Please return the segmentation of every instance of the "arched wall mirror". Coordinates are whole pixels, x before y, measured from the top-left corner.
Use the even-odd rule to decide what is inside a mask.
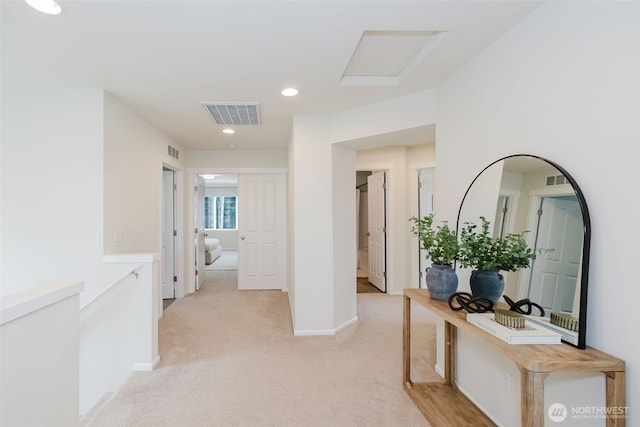
[[[529,268],[513,272],[503,272],[505,279],[505,294],[515,301],[526,298],[541,305],[545,310],[547,317],[535,319],[544,326],[559,331],[564,341],[579,348],[585,348],[586,323],[590,238],[590,220],[586,202],[577,183],[564,169],[551,161],[533,155],[514,155],[500,159],[486,167],[472,182],[466,192],[459,210],[457,223],[458,231],[465,222],[479,223],[480,215],[490,220],[493,236],[529,230],[526,234],[528,245],[535,250],[542,249],[553,249],[545,252],[538,251]],[[551,312],[571,315],[578,320],[577,331],[561,328],[549,322],[548,317]],[[459,275],[463,281],[466,272],[461,271]]]

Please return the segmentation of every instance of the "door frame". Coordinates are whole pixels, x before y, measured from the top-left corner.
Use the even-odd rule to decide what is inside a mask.
[[[390,285],[394,281],[393,257],[394,256],[393,245],[389,244],[388,236],[393,234],[393,222],[394,214],[390,207],[393,200],[392,182],[393,184],[392,171],[395,165],[386,163],[385,164],[377,163],[357,162],[354,171],[354,177],[357,172],[385,172],[385,225],[386,229],[385,238],[385,271],[386,275],[385,282],[385,293],[390,295],[394,294],[393,289]],[[356,241],[357,248],[357,234],[358,230],[356,229],[353,236]],[[355,190],[354,192],[354,204],[355,202]],[[354,286],[354,292],[358,291]]]
[[[184,171],[169,164],[163,162],[160,171],[161,177],[165,168],[174,171],[174,184],[176,185],[175,198],[175,215],[174,220],[176,232],[175,247],[175,274],[177,278],[174,291],[175,298],[182,298],[184,295],[184,252],[182,249],[184,245]],[[163,184],[160,185],[160,196],[162,201],[161,206],[161,215],[164,215],[164,191]],[[162,289],[160,289],[159,295],[160,299],[159,304],[160,304],[159,317],[163,316],[162,303]],[[160,236],[162,236],[164,225],[160,220]],[[162,253],[162,242],[160,242],[160,253]],[[161,263],[163,266],[164,260],[161,256]],[[160,287],[162,285],[160,280]]]
[[[206,249],[205,244],[205,240],[204,217],[200,218],[202,220],[200,224],[196,224],[195,221],[196,212],[195,211],[197,191],[196,188],[202,191],[200,201],[204,207],[204,203],[206,190],[204,179],[198,175],[194,175],[194,179],[192,184],[194,189],[194,230],[195,232],[192,238],[195,242],[195,267],[194,280],[194,288],[196,291],[200,289],[205,280],[205,274],[206,261],[205,256]],[[195,240],[193,238],[195,234]]]
[[[435,177],[436,169],[434,165],[430,167],[415,167],[410,169],[411,182],[411,186],[410,190],[412,195],[411,199],[412,205],[412,209],[411,216],[419,217],[423,217],[429,213],[435,213],[435,203],[434,199],[435,189]],[[411,242],[412,242],[411,259],[412,283],[417,284],[416,288],[426,288],[425,278],[426,260],[426,253],[420,249],[420,243],[416,236],[412,235]],[[421,203],[422,189],[420,186],[420,175],[423,171],[428,172],[431,178],[431,210],[427,209],[427,212],[421,212]]]
[[[437,168],[435,162],[410,164],[408,167],[410,175],[410,193],[411,211],[410,216],[419,216],[419,194],[420,190],[418,185],[419,175],[421,170],[429,169],[433,171],[432,176],[434,185],[436,178]],[[421,265],[423,265],[420,260],[421,252],[417,237],[411,235],[409,242],[411,249],[408,253],[410,254],[411,270],[411,284],[407,287],[414,287],[418,288],[421,282]],[[434,199],[433,207],[433,211],[436,212],[435,201]],[[435,196],[435,185],[432,189]]]
[[[168,299],[175,298],[177,277],[176,272],[177,261],[176,260],[176,255],[178,251],[177,241],[176,216],[176,196],[177,188],[175,176],[176,174],[174,170],[164,167],[163,168],[162,224],[163,226],[161,260],[161,291],[163,299]],[[169,239],[172,247],[170,251],[171,259],[169,263],[167,245]],[[171,290],[172,297],[165,298],[165,291]],[[168,276],[167,267],[171,265],[171,272]],[[171,222],[170,230],[167,230],[169,218]],[[168,188],[169,184],[169,177],[170,177],[170,184],[171,188]],[[170,289],[167,283],[170,282]],[[167,284],[167,289],[164,288]]]
[[[238,175],[245,174],[284,174],[286,183],[287,178],[287,168],[242,168],[200,167],[198,168],[187,168],[187,175],[188,182],[195,182],[195,175],[204,174],[234,174]],[[195,190],[192,184],[187,190],[187,230],[192,232],[195,228]],[[187,269],[186,280],[187,285],[182,296],[195,292],[195,269]],[[195,265],[195,245],[191,245],[187,250],[186,265],[191,266]],[[285,245],[286,259],[288,263],[288,250]],[[287,241],[285,228],[285,242]],[[285,273],[289,270],[285,266]],[[288,279],[284,282],[288,283]]]
[[[371,233],[367,232],[368,241],[368,271],[369,283],[384,293],[387,293],[387,246],[388,238],[387,229],[388,225],[387,216],[387,186],[388,171],[384,170],[374,170],[367,178],[368,187],[373,181],[374,175],[382,174],[382,243],[383,251],[382,261],[383,269],[381,279],[371,280],[375,262],[372,262],[372,249],[376,246],[371,244],[375,239],[371,237]],[[372,230],[372,222],[375,228],[375,221],[372,221],[372,204],[377,204],[375,193],[373,193],[375,197],[367,196],[368,206],[367,212],[368,218],[368,230]],[[379,286],[378,280],[382,280],[382,286]],[[376,191],[378,187],[374,186],[373,190]],[[368,188],[368,192],[371,194],[371,188]]]

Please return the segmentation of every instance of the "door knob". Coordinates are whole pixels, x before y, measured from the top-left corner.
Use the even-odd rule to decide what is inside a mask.
[[[241,236],[241,240],[245,240],[245,236],[243,236],[245,235]]]

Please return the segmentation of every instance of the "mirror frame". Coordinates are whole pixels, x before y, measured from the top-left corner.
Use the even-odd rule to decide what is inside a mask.
[[[528,154],[515,154],[503,157],[493,162],[481,170],[472,181],[465,192],[459,207],[456,225],[457,234],[459,235],[460,225],[460,218],[465,199],[473,185],[483,172],[495,164],[499,162],[510,158],[523,156],[537,159],[546,163],[554,167],[563,174],[571,185],[575,192],[582,212],[583,220],[583,251],[581,267],[580,294],[579,308],[580,312],[578,320],[578,342],[576,344],[563,340],[563,342],[581,349],[586,347],[587,302],[588,294],[589,265],[591,232],[590,216],[587,204],[581,189],[575,180],[565,169],[554,162],[545,158],[539,156]]]

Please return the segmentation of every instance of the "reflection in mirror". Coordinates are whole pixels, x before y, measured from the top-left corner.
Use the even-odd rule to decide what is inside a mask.
[[[501,159],[484,169],[469,187],[460,207],[458,218],[458,229],[466,222],[478,223],[480,215],[490,219],[494,237],[527,230],[527,243],[538,255],[532,260],[530,268],[512,272],[502,272],[505,280],[505,294],[515,300],[527,298],[541,305],[547,313],[547,318],[537,320],[546,326],[561,332],[564,341],[580,348],[585,347],[586,305],[590,229],[588,209],[582,193],[572,177],[556,164],[534,156],[518,155]],[[551,312],[577,319],[577,332],[551,324],[548,317]],[[466,280],[471,271],[459,271],[460,281]]]

